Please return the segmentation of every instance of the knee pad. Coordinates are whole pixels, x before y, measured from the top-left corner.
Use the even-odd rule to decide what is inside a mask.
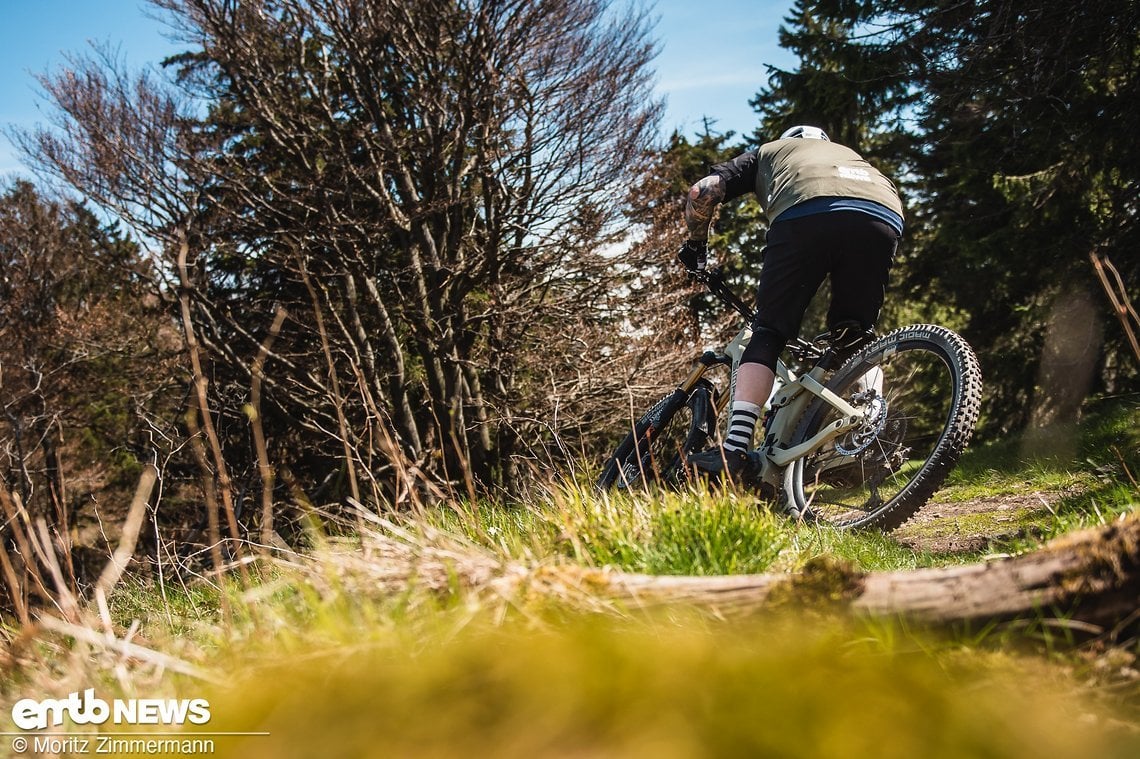
[[[769,327],[753,325],[753,334],[742,355],[741,363],[760,363],[775,372],[778,357],[786,345],[787,339],[777,331]]]

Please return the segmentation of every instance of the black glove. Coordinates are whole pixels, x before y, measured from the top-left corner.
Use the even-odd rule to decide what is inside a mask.
[[[678,260],[685,266],[689,273],[696,273],[705,271],[707,263],[708,247],[707,241],[690,239],[685,242],[680,249],[677,256]]]

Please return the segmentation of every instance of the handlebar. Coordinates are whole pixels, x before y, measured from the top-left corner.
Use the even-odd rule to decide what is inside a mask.
[[[723,271],[721,267],[710,267],[705,270],[692,273],[694,277],[708,288],[710,293],[727,306],[734,310],[751,323],[757,313],[750,307],[728,286],[723,277]]]

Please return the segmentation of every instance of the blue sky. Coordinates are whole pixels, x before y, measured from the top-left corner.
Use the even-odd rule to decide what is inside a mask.
[[[659,90],[667,99],[668,108],[663,126],[666,131],[678,128],[689,135],[699,128],[705,115],[714,120],[718,130],[750,134],[757,124],[757,117],[748,103],[768,80],[767,64],[786,69],[795,68],[796,58],[778,46],[778,30],[794,0],[657,0],[656,11],[659,16],[656,34],[661,43],[661,51],[656,63]]]
[[[666,132],[676,128],[693,135],[706,114],[719,130],[750,134],[757,120],[747,102],[767,80],[765,63],[787,68],[795,64],[794,58],[778,47],[777,31],[793,0],[657,0],[656,11],[660,18],[655,31],[662,48],[657,60],[658,90],[669,102],[663,125]],[[67,52],[84,52],[91,42],[114,45],[133,68],[153,64],[181,48],[169,40],[165,29],[145,0],[0,0],[3,21],[0,33],[0,125],[26,128],[45,121],[44,107],[34,75],[60,67]],[[5,134],[0,137],[0,175],[26,174]]]

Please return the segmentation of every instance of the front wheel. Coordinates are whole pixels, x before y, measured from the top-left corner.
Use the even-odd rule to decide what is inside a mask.
[[[637,484],[660,483],[673,486],[682,480],[687,455],[704,449],[714,432],[715,421],[714,388],[708,381],[701,379],[688,394],[679,389],[662,398],[641,417],[607,460],[596,486],[601,490],[629,488]]]
[[[940,487],[966,447],[976,424],[980,410],[982,381],[978,360],[969,345],[955,332],[933,325],[916,325],[896,330],[863,348],[837,371],[826,386],[865,413],[864,422],[792,464],[792,499],[801,512],[843,528],[893,530],[911,517]],[[840,418],[840,412],[821,398],[807,409],[793,438],[793,446],[808,440],[825,426]]]

